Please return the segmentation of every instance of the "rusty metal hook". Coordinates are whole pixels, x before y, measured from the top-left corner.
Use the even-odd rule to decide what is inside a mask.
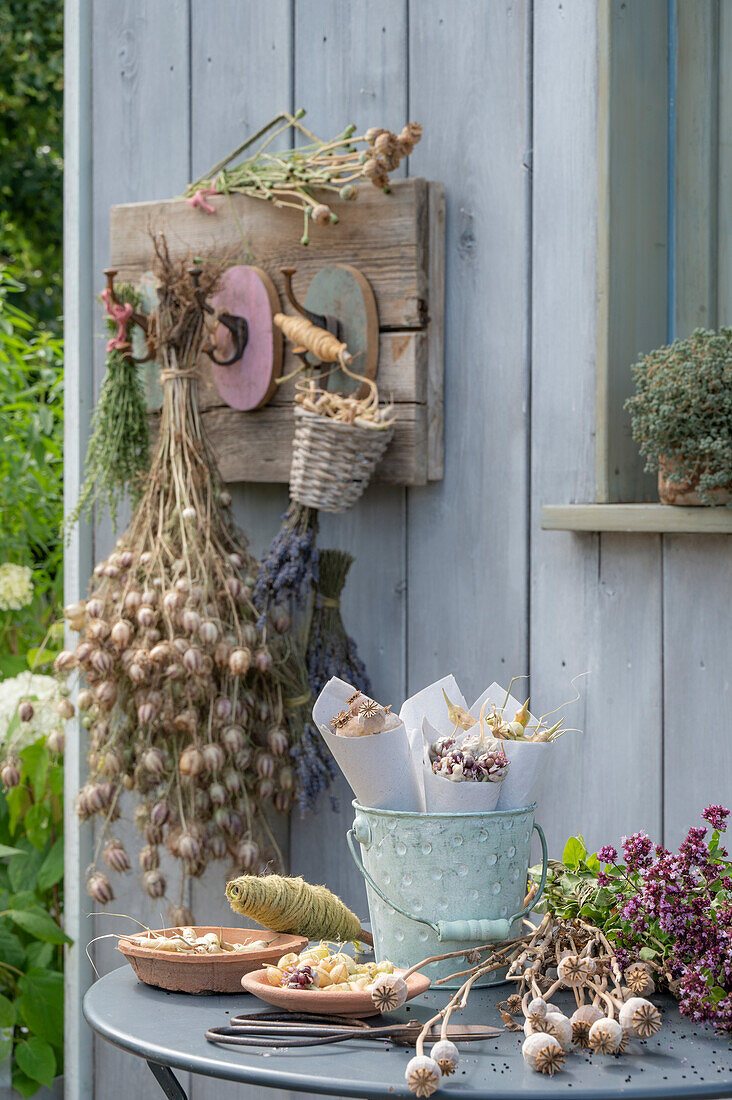
[[[132,344],[128,341],[126,346],[121,346],[119,349],[126,359],[137,364],[141,364],[152,360],[155,356],[156,352],[151,319],[145,314],[133,309],[129,317],[129,322],[135,323],[142,331],[146,337],[147,350],[145,356],[137,357],[131,354]],[[107,289],[110,299],[118,306],[122,304],[117,296],[114,281],[118,273],[116,269],[107,268],[103,272],[107,280]]]
[[[247,345],[249,332],[247,320],[243,317],[235,315],[225,311],[217,312],[205,299],[205,295],[199,284],[202,273],[200,267],[193,267],[188,270],[194,286],[194,296],[200,308],[207,314],[216,317],[217,321],[226,327],[231,334],[233,343],[233,351],[227,358],[219,358],[214,343],[209,343],[201,349],[217,366],[230,366],[237,362],[243,355]]]

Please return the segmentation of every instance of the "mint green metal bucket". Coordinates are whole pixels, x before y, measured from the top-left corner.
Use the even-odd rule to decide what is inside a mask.
[[[544,833],[534,821],[535,804],[515,810],[453,814],[434,814],[393,811],[364,807],[354,800],[355,820],[346,837],[354,860],[365,879],[376,960],[388,958],[398,967],[408,967],[430,956],[508,939],[520,933],[521,920],[543,893],[547,867],[547,851]],[[537,896],[524,907],[532,831],[537,830],[542,846],[542,876]],[[460,957],[428,965],[423,972],[434,981],[466,968]],[[505,978],[502,970],[487,977],[484,984],[494,984]],[[446,988],[456,988],[464,978],[449,983]]]

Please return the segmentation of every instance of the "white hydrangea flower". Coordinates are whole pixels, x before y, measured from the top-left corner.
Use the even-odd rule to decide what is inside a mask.
[[[54,705],[59,698],[59,685],[54,677],[37,674],[26,671],[14,677],[0,681],[0,753],[5,754],[11,749],[18,751],[42,737],[47,738],[54,730],[63,729],[63,719],[54,711]],[[32,703],[34,712],[31,721],[17,723],[13,732],[9,732],[20,702],[29,699]]]
[[[0,565],[0,610],[4,611],[13,610],[19,610],[31,603],[33,593],[32,570],[28,567],[6,562]]]

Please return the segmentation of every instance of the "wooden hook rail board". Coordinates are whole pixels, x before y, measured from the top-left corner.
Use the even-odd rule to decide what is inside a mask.
[[[383,400],[394,399],[398,414],[394,437],[376,472],[374,481],[418,486],[443,477],[444,185],[411,178],[393,183],[389,196],[369,186],[360,187],[357,201],[327,200],[340,223],[322,228],[311,223],[309,246],[301,246],[302,215],[241,195],[213,197],[214,215],[191,207],[182,199],[112,206],[110,261],[121,281],[139,283],[153,263],[151,233],[164,232],[172,256],[230,257],[232,263],[255,263],[271,276],[279,293],[283,312],[289,312],[280,267],[296,267],[294,286],[301,300],[318,271],[327,264],[349,264],[363,272],[375,294],[379,318],[379,364],[376,378]],[[205,423],[225,481],[288,482],[294,422],[292,381],[280,387],[269,405],[255,412],[239,412],[224,404],[213,381],[209,359],[201,358],[199,395]],[[282,374],[294,369],[298,362],[287,346]]]

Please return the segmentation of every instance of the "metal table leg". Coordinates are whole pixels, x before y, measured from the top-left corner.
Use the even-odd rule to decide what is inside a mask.
[[[170,1100],[187,1100],[186,1095],[178,1080],[169,1066],[147,1060],[147,1064],[166,1097]]]

